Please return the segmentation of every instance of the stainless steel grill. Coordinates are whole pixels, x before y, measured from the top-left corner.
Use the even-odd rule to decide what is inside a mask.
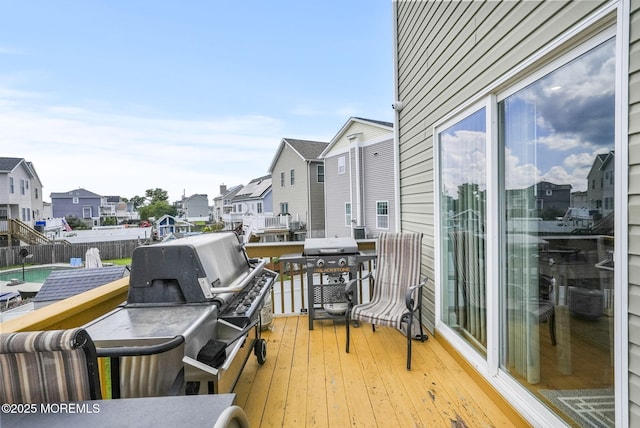
[[[309,329],[313,330],[314,320],[319,319],[342,317],[347,307],[347,300],[344,293],[346,282],[351,279],[356,277],[361,263],[375,258],[375,253],[367,253],[359,251],[357,241],[351,238],[313,238],[305,240],[303,254],[293,254],[281,257],[280,261],[302,264],[306,269],[309,307],[308,311],[309,319]]]
[[[116,397],[160,396],[187,393],[223,393],[232,391],[252,351],[261,365],[266,359],[266,342],[260,338],[261,311],[265,297],[270,291],[278,274],[263,267],[266,262],[249,258],[234,232],[198,235],[149,246],[137,247],[133,255],[127,303],[85,326],[96,345],[98,356],[111,357],[112,395]]]

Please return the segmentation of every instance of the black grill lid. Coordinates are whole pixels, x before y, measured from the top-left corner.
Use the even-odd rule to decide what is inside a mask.
[[[305,240],[303,256],[326,255],[353,254],[358,253],[358,245],[355,239],[351,238],[311,238]]]

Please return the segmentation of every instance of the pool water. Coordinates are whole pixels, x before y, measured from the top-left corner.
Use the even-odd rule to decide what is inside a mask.
[[[46,267],[48,268],[25,268],[24,273],[24,282],[40,283],[44,283],[45,281],[53,270],[64,270],[65,268]],[[14,279],[23,280],[23,274],[22,269],[14,269],[9,271],[0,271],[0,281],[9,281]]]

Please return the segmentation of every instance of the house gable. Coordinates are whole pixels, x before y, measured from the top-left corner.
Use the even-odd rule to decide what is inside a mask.
[[[324,151],[319,156],[323,158],[348,151],[350,144],[351,136],[358,135],[360,140],[366,144],[372,144],[379,141],[393,136],[393,123],[353,117],[347,121],[334,137]]]

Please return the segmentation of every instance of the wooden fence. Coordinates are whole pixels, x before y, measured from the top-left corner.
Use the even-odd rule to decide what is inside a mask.
[[[5,247],[0,248],[0,268],[22,265],[23,260],[20,254],[20,249],[26,249],[31,257],[24,260],[26,264],[32,265],[59,263],[70,263],[71,258],[80,258],[84,261],[86,253],[89,248],[98,248],[101,260],[128,258],[133,256],[133,249],[142,244],[137,240],[129,240],[127,241],[97,242],[93,243],[51,244]]]

